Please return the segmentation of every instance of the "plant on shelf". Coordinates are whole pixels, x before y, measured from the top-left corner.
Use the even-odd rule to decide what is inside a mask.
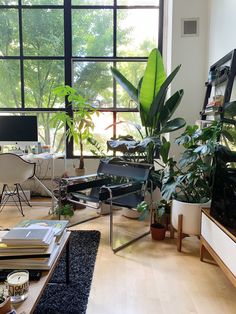
[[[157,202],[153,202],[149,205],[146,201],[141,202],[138,206],[137,209],[141,214],[139,218],[141,220],[145,219],[149,214],[150,213],[151,214],[150,221],[150,229],[152,237],[155,240],[164,240],[166,231],[167,229],[168,222],[168,218],[170,214],[171,203],[170,202],[163,199]]]
[[[141,141],[134,140],[130,141],[120,140],[108,141],[108,148],[128,154],[129,153],[134,154],[136,153],[146,155],[145,161],[151,164],[154,164],[154,159],[159,157],[159,153],[162,142],[161,137],[162,134],[175,131],[181,128],[185,125],[185,120],[182,118],[175,118],[171,120],[172,116],[180,103],[184,93],[182,89],[176,92],[166,100],[169,86],[172,81],[180,69],[180,65],[167,77],[165,72],[162,58],[158,49],[153,49],[149,55],[147,65],[143,76],[139,81],[137,88],[113,66],[111,69],[113,76],[116,80],[123,88],[137,105],[138,110],[140,115],[141,123],[144,129],[144,135],[141,131],[141,127],[134,125],[138,130],[141,137]]]
[[[88,143],[88,140],[93,137],[92,131],[94,130],[94,123],[92,118],[93,114],[98,114],[98,111],[91,105],[87,101],[87,99],[80,95],[76,89],[72,87],[68,86],[59,86],[54,89],[55,95],[59,97],[67,98],[70,105],[72,109],[72,117],[66,111],[56,113],[51,120],[52,126],[55,128],[59,129],[66,128],[65,135],[70,141],[73,138],[75,144],[79,145],[80,154],[79,165],[78,169],[84,169],[84,144]]]

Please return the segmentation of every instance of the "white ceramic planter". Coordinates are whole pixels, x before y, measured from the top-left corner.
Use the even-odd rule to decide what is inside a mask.
[[[183,216],[183,221],[182,232],[189,235],[200,235],[201,213],[202,206],[203,207],[207,207],[209,206],[209,202],[204,204],[200,203],[189,203],[181,202],[173,199],[172,203],[171,218],[171,222],[173,226],[177,231],[178,227],[178,215],[182,214]]]

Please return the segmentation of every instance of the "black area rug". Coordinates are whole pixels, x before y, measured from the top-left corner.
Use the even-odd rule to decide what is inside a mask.
[[[62,283],[58,285],[48,285],[45,290],[41,299],[35,310],[34,314],[68,314],[73,313],[78,314],[82,314],[86,313],[87,304],[92,280],[95,262],[100,239],[100,231],[72,231],[70,242],[70,283],[66,286],[65,279],[65,273],[66,269],[65,258],[65,252],[63,255],[50,281],[54,283]]]

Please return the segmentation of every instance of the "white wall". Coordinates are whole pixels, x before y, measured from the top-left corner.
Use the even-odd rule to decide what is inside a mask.
[[[168,20],[172,19],[171,29],[168,29],[168,38],[172,39],[170,44],[168,39],[167,50],[166,48],[168,54],[171,48],[171,58],[167,58],[167,69],[171,67],[172,71],[178,64],[182,65],[180,70],[173,82],[171,89],[172,93],[179,89],[184,89],[184,96],[182,102],[175,115],[176,116],[185,118],[187,124],[193,124],[199,117],[199,113],[202,109],[205,91],[204,83],[207,78],[207,54],[208,32],[208,1],[204,0],[166,0],[165,3],[168,7]],[[191,37],[181,37],[181,18],[199,18],[199,36]],[[178,148],[172,145],[172,153],[178,156]],[[170,140],[173,141],[177,135],[176,131],[170,135]]]
[[[232,50],[236,48],[236,38],[235,34],[236,24],[236,0],[209,0],[209,48],[208,67],[215,62]]]

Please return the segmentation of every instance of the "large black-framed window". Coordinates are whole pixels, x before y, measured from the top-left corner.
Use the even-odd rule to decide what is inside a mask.
[[[40,141],[55,147],[63,147],[63,133],[57,130],[51,130],[48,126],[52,115],[59,111],[67,111],[71,115],[70,106],[58,100],[52,92],[54,87],[64,84],[74,86],[97,107],[101,113],[99,117],[94,117],[96,123],[95,132],[98,141],[103,141],[124,132],[130,132],[123,126],[114,124],[119,121],[138,120],[137,109],[113,79],[110,72],[110,66],[115,66],[128,76],[135,84],[143,71],[149,51],[156,46],[162,51],[163,15],[163,0],[0,0],[0,113],[27,114],[33,113],[38,115],[41,129]],[[67,152],[67,157],[73,157],[76,153],[76,148],[72,142],[66,144]]]

